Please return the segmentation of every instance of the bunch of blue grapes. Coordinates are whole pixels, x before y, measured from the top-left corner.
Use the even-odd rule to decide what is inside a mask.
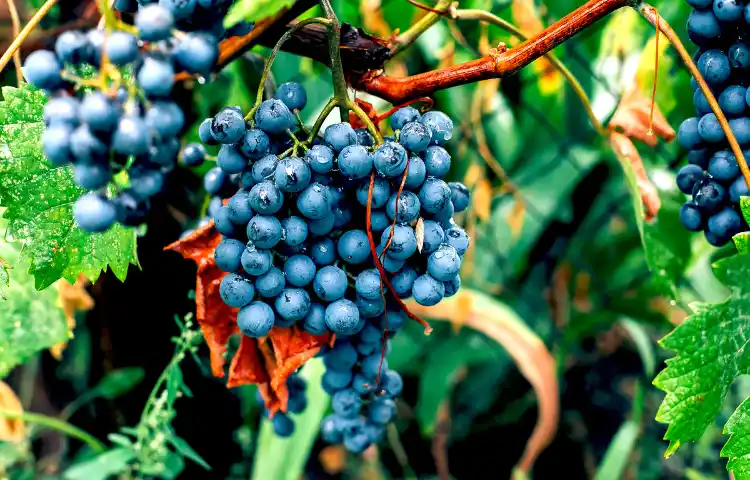
[[[54,50],[40,50],[29,55],[23,67],[23,73],[29,83],[46,91],[50,98],[44,109],[45,129],[42,140],[43,153],[51,165],[58,166],[72,164],[75,183],[90,192],[80,197],[74,207],[74,218],[84,231],[103,232],[116,222],[133,227],[144,222],[153,198],[163,190],[166,179],[181,155],[185,164],[197,165],[205,158],[205,149],[198,143],[187,146],[182,152],[179,137],[185,125],[184,111],[170,98],[175,82],[175,73],[184,72],[204,76],[209,74],[218,59],[220,39],[226,35],[244,33],[245,24],[230,32],[224,31],[221,22],[232,2],[220,0],[163,0],[158,2],[116,2],[118,7],[135,13],[133,34],[125,25],[109,33],[104,29],[65,32],[57,38]],[[80,78],[79,73],[88,67],[93,67],[93,78]],[[127,176],[116,177],[121,171],[127,171]]]
[[[367,231],[367,207],[371,208],[371,226],[378,256],[399,299],[413,298],[420,305],[433,306],[459,291],[461,259],[469,247],[469,235],[453,221],[453,215],[468,208],[471,197],[465,185],[443,181],[451,166],[451,156],[443,147],[452,136],[453,124],[444,113],[433,111],[422,114],[411,106],[395,111],[390,124],[396,134],[378,145],[366,129],[354,129],[348,122],[329,125],[321,136],[310,136],[298,119],[307,101],[305,90],[297,83],[282,83],[273,98],[263,102],[246,117],[238,107],[227,107],[201,124],[200,137],[206,145],[220,145],[216,167],[206,173],[204,187],[214,197],[208,210],[222,239],[215,251],[216,265],[228,274],[221,281],[220,294],[227,305],[238,309],[237,324],[244,335],[264,338],[274,326],[286,328],[296,325],[315,335],[336,334],[335,346],[323,354],[327,368],[322,387],[333,396],[334,413],[324,424],[325,437],[358,453],[381,439],[385,425],[395,418],[395,398],[402,390],[401,376],[387,368],[388,339],[403,325],[405,319],[397,299],[385,288],[371,252]],[[235,188],[235,193],[223,201],[227,189]]]
[[[686,229],[697,232],[703,231],[708,242],[715,246],[725,245],[736,234],[749,229],[738,208],[740,198],[749,194],[748,187],[735,156],[730,149],[725,135],[704,94],[693,80],[695,117],[686,119],[679,128],[678,138],[680,145],[688,150],[688,164],[680,169],[677,176],[679,190],[692,197],[681,207],[680,218]],[[750,93],[747,88],[750,75],[750,45],[747,41],[747,33],[750,28],[750,6],[746,6],[744,0],[686,0],[694,8],[688,20],[688,36],[699,48],[695,55],[699,69],[718,101],[746,157],[750,157]]]

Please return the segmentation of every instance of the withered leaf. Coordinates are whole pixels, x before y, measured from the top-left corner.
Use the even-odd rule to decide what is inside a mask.
[[[17,442],[21,441],[25,438],[26,432],[25,424],[21,419],[0,417],[0,441],[7,442]],[[6,382],[0,381],[0,408],[9,412],[16,413],[23,413],[23,408],[20,399]]]
[[[89,283],[88,279],[83,275],[79,276],[75,283],[71,284],[66,279],[61,279],[56,282],[56,286],[58,290],[58,305],[63,312],[67,323],[69,333],[71,336],[76,324],[75,315],[76,311],[86,311],[94,308],[94,299],[86,292],[86,287]],[[68,345],[68,341],[64,341],[49,348],[50,352],[54,358],[61,360],[63,352]]]
[[[628,162],[634,174],[644,208],[644,218],[649,221],[656,217],[661,207],[661,202],[657,189],[648,176],[644,165],[643,160],[631,139],[623,134],[616,132],[611,132],[610,137],[610,142],[615,153],[622,162]]]
[[[651,99],[644,95],[639,85],[635,83],[623,96],[609,124],[610,129],[620,132],[629,138],[641,141],[652,147],[656,146],[659,138],[669,142],[676,138],[676,133],[664,116],[657,105],[653,105],[653,121],[651,126],[650,117],[652,106]],[[649,130],[650,126],[653,131]]]
[[[274,327],[267,337],[257,339],[242,335],[240,344],[231,361],[227,386],[231,388],[251,384],[257,384],[267,408],[272,414],[279,410],[286,411],[288,401],[287,378],[308,360],[316,355],[322,346],[331,342],[331,335],[314,336],[293,325],[290,329]],[[215,248],[222,239],[212,222],[164,249],[175,251],[198,264],[196,284],[196,317],[210,351],[212,373],[218,377],[224,377],[228,341],[232,335],[240,333],[236,323],[237,309],[228,307],[220,297],[219,290],[221,280],[226,274],[216,266],[213,253]]]

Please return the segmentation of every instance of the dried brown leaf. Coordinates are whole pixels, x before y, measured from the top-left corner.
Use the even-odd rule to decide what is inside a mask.
[[[86,292],[86,287],[89,283],[85,276],[80,275],[74,284],[70,284],[67,280],[62,279],[55,283],[58,291],[58,305],[63,311],[71,338],[76,324],[75,315],[77,311],[88,311],[94,307],[94,299]],[[52,346],[49,350],[52,356],[58,360],[62,359],[62,354],[67,346],[69,341],[65,341]]]
[[[676,133],[664,116],[657,105],[654,106],[652,133],[650,130],[651,99],[645,95],[640,87],[636,82],[623,96],[609,124],[610,128],[621,133],[627,137],[641,141],[654,148],[660,139],[670,142],[676,137]]]
[[[611,145],[621,162],[628,162],[633,171],[644,208],[644,218],[649,221],[656,217],[661,207],[661,201],[656,188],[649,178],[644,165],[643,160],[631,139],[625,135],[617,132],[610,132],[610,141]]]

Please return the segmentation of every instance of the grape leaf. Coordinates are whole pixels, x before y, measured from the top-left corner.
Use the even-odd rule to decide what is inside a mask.
[[[73,218],[72,212],[74,202],[85,191],[74,184],[71,168],[53,168],[47,164],[42,153],[40,140],[44,127],[42,119],[46,97],[43,92],[25,85],[21,88],[6,87],[2,88],[3,100],[0,104],[0,206],[7,208],[3,216],[8,222],[7,234],[22,244],[22,258],[30,263],[29,271],[35,278],[35,287],[40,291],[63,277],[73,284],[81,272],[93,282],[108,265],[119,279],[125,280],[130,262],[138,266],[135,231],[117,224],[104,234],[89,234],[78,227]]]
[[[12,281],[6,291],[6,299],[0,299],[0,378],[5,377],[11,369],[29,359],[38,352],[67,339],[68,328],[62,311],[56,307],[57,291],[53,288],[40,293],[34,290],[34,279],[21,269],[15,267]],[[0,241],[0,255],[12,268],[19,265],[20,253],[10,244]]]
[[[684,443],[697,440],[714,421],[734,380],[739,376],[750,373],[750,350],[746,348],[750,339],[750,285],[747,281],[750,270],[750,254],[741,254],[725,258],[714,264],[714,272],[718,279],[731,288],[731,294],[724,302],[712,304],[698,303],[690,305],[694,313],[661,341],[662,346],[675,352],[676,356],[666,362],[667,366],[654,380],[654,385],[667,393],[657,413],[657,421],[669,424],[664,438],[670,442],[665,456],[670,456]],[[735,469],[735,474],[750,472],[747,444],[750,436],[750,424],[747,420],[747,400],[732,416],[726,426],[725,433],[732,435],[721,453],[729,458],[728,468]]]
[[[744,254],[750,252],[750,232],[741,232],[733,237],[734,244],[739,252]],[[750,197],[743,196],[740,200],[741,211],[746,222],[750,220]]]
[[[239,0],[233,4],[224,21],[224,27],[229,28],[243,20],[250,22],[254,22],[271,16],[295,3],[295,0]]]

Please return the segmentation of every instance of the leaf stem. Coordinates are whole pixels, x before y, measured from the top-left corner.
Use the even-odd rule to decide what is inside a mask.
[[[320,0],[320,4],[329,22],[328,27],[328,44],[334,90],[334,95],[338,102],[338,106],[340,110],[341,121],[344,122],[348,121],[349,117],[348,111],[351,105],[348,95],[347,88],[347,83],[343,68],[340,45],[341,41],[341,26],[334,10],[331,5],[330,0]]]
[[[70,437],[80,440],[88,445],[95,451],[100,453],[107,450],[106,445],[88,433],[77,427],[65,421],[52,417],[41,414],[26,412],[18,412],[0,409],[0,417],[23,420],[25,422],[37,424],[63,433]]]
[[[33,30],[57,2],[57,0],[47,0],[16,37],[0,59],[0,71],[4,70],[7,65],[13,56],[18,50],[23,42]]]
[[[582,103],[585,110],[591,122],[597,133],[603,136],[607,136],[609,132],[601,123],[594,113],[591,101],[579,81],[557,56],[553,52],[548,52],[545,56],[548,60],[568,82]],[[527,36],[511,23],[487,11],[476,9],[454,9],[451,13],[452,18],[459,20],[476,20],[497,26],[519,38],[522,42],[528,40]]]
[[[677,35],[667,21],[661,17],[655,8],[644,2],[642,2],[635,7],[642,16],[663,33],[677,51],[683,61],[695,79],[706,98],[710,106],[712,111],[716,116],[739,165],[746,183],[750,186],[750,169],[740,146],[734,134],[731,129],[727,120],[710,88],[703,77],[689,53]]]
[[[405,31],[397,36],[393,39],[390,46],[391,50],[391,57],[396,55],[414,43],[418,37],[435,24],[445,15],[449,13],[454,0],[439,0],[434,7],[429,8],[426,14],[420,19]],[[424,6],[417,5],[420,9]]]
[[[274,47],[269,57],[261,77],[259,87],[257,92],[255,104],[245,117],[246,120],[252,120],[255,112],[263,100],[263,96],[266,82],[270,73],[271,68],[284,43],[288,41],[295,33],[309,24],[318,23],[328,26],[330,22],[327,18],[314,17],[301,21],[284,33]]]
[[[373,122],[356,102],[349,102],[349,106],[354,112],[357,116],[365,125],[370,133],[374,137],[377,146],[383,143],[383,138],[379,131]]]

